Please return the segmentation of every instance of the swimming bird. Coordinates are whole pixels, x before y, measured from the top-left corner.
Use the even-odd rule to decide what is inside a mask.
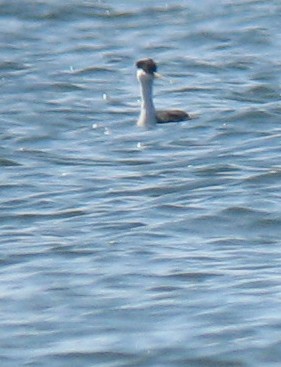
[[[137,124],[138,126],[147,127],[152,126],[158,123],[178,122],[191,119],[190,117],[186,112],[179,110],[156,111],[154,106],[153,99],[153,84],[155,77],[159,77],[159,74],[157,72],[157,66],[153,59],[147,58],[148,59],[143,59],[136,62],[137,72],[137,78],[140,84],[141,94],[141,110],[139,118]]]

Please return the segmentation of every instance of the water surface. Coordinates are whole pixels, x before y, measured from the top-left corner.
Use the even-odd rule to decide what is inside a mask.
[[[1,265],[0,300],[1,317],[0,354],[3,366],[12,367],[25,366],[48,367],[84,366],[121,367],[126,366],[271,367],[279,365],[281,354],[280,207],[280,137],[280,75],[281,68],[280,1],[176,1],[172,2],[150,1],[20,1],[3,0],[1,4],[0,22],[1,40],[0,80],[1,84],[0,163],[1,167],[0,246]],[[160,108],[181,108],[197,117],[191,121],[144,130],[136,127],[140,102],[134,62],[142,57],[153,57],[159,64],[159,71],[168,76],[171,82],[157,81],[155,87],[155,103]]]

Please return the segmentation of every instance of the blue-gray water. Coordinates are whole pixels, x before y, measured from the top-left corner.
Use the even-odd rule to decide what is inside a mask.
[[[0,241],[0,367],[97,367],[278,367],[281,359],[281,188],[281,143],[280,98],[281,48],[280,22],[281,4],[279,0],[122,1],[2,0],[0,4],[0,32],[1,134],[0,157],[1,172]],[[173,81],[156,81],[155,100],[159,108],[170,107],[184,109],[198,118],[190,121],[143,130],[136,127],[139,107],[139,91],[135,76],[135,60],[150,56],[159,62],[159,71]]]

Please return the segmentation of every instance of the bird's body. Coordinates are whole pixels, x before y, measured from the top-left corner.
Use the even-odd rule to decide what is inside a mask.
[[[191,118],[190,117],[185,111],[177,110],[168,110],[170,111],[162,110],[157,110],[156,113],[156,117],[157,123],[179,122],[182,121],[188,120]]]
[[[190,119],[190,116],[186,112],[179,110],[156,111],[154,106],[153,99],[153,83],[154,79],[157,75],[157,66],[155,62],[151,59],[144,59],[136,62],[137,70],[137,78],[140,83],[141,91],[141,110],[140,115],[138,121],[138,126],[147,127],[152,126],[158,123],[178,122]]]

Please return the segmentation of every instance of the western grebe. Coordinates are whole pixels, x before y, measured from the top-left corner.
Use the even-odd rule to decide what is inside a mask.
[[[137,72],[137,78],[140,84],[141,90],[141,110],[137,125],[145,127],[147,126],[151,126],[157,123],[179,122],[190,119],[190,116],[186,112],[179,110],[156,111],[153,103],[153,84],[154,78],[160,76],[157,73],[157,64],[150,58],[146,58],[148,59],[143,59],[136,62]]]

